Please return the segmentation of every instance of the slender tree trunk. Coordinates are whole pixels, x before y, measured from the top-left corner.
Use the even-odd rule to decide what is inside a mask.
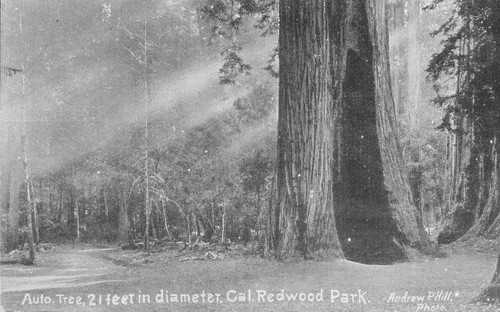
[[[280,1],[280,86],[278,138],[278,155],[274,189],[268,223],[266,252],[273,252],[284,258],[299,255],[303,257],[324,258],[346,257],[356,261],[372,263],[388,263],[408,258],[407,247],[430,245],[426,233],[413,205],[396,134],[394,103],[391,91],[388,58],[388,41],[384,2],[370,0],[342,1],[311,0],[307,1]]]
[[[143,44],[144,50],[144,69],[145,87],[144,91],[145,101],[145,184],[146,182],[145,191],[145,203],[146,225],[146,229],[144,237],[144,247],[146,252],[149,252],[149,226],[151,211],[151,207],[149,189],[149,143],[148,122],[149,100],[149,84],[148,61],[148,41],[147,43],[148,35],[147,26],[148,20],[146,11],[144,22],[144,40]]]
[[[0,162],[0,211],[3,213],[9,211],[9,202],[11,190],[10,188],[11,184],[11,172],[13,168],[11,164],[12,162],[12,153],[13,149],[12,142],[13,135],[12,108],[7,105],[0,104]],[[8,216],[10,222],[7,224],[8,230],[2,238],[2,251],[10,252],[13,247],[13,236],[10,212]]]
[[[5,118],[6,113],[6,109],[0,109],[0,147],[2,148],[2,152],[0,152],[0,211],[8,211],[9,188],[10,184],[10,157],[9,152],[11,149],[10,144],[10,140],[11,132],[9,128],[11,128],[9,118]],[[6,241],[2,241],[2,244],[6,243]]]
[[[8,230],[2,240],[6,251],[8,252],[18,247],[19,239],[19,199],[22,181],[23,177],[21,137],[21,124],[16,121],[22,120],[22,111],[19,106],[9,105],[4,105],[0,111],[1,140],[0,141],[0,207],[2,212],[8,212]]]
[[[187,224],[187,231],[188,241],[188,245],[191,246],[191,216],[190,218],[191,212],[188,212],[187,216],[186,214]]]
[[[258,191],[257,189],[256,197],[257,215],[256,231],[257,237],[260,237],[261,229],[262,211],[261,202],[261,198],[260,196],[261,192],[261,188],[259,187]]]
[[[201,234],[200,223],[196,214],[194,214],[194,220],[196,224],[196,232],[198,237],[202,235]]]
[[[100,220],[101,214],[101,202],[100,191],[99,189],[96,193],[95,200],[95,204],[97,216],[99,217]]]
[[[68,187],[69,202],[67,206],[66,211],[67,221],[66,219],[67,228],[69,229],[70,233],[74,233],[73,230],[72,231],[75,222],[75,218],[74,209],[76,200],[75,197],[75,191],[71,186],[69,189]]]
[[[80,240],[80,225],[79,208],[78,202],[76,199],[75,203],[75,207],[74,205],[75,211],[74,211],[76,222],[76,241],[79,242]]]
[[[223,204],[222,219],[222,230],[221,239],[221,243],[225,243],[226,241],[226,209],[225,200],[223,200]]]
[[[120,200],[119,198],[119,207],[118,238],[120,243],[125,244],[129,241],[129,231],[128,208],[128,202],[126,197],[126,193],[123,189],[122,191],[122,195]]]
[[[33,200],[31,194],[31,187],[30,189],[31,180],[29,168],[28,151],[27,117],[27,112],[28,106],[27,101],[27,78],[25,73],[26,65],[24,42],[24,29],[23,18],[24,10],[21,10],[19,20],[19,26],[21,46],[21,50],[20,55],[21,59],[22,81],[22,116],[23,124],[21,137],[22,153],[24,176],[24,180],[26,187],[26,197],[28,205],[26,213],[27,217],[28,244],[29,246],[29,260],[33,263],[35,259],[35,252],[33,234]]]
[[[169,230],[167,220],[167,216],[166,211],[165,204],[162,200],[162,205],[163,219],[165,232],[166,232],[168,236],[170,241],[173,241],[172,236]]]
[[[38,246],[40,238],[39,235],[39,229],[38,210],[38,204],[36,200],[34,199],[36,198],[35,193],[34,183],[31,183],[32,196],[34,200],[33,205],[33,220],[34,230],[33,228],[34,234],[34,240],[37,246]]]
[[[17,248],[19,243],[19,212],[20,194],[23,177],[23,170],[22,161],[18,159],[21,154],[19,152],[19,156],[11,160],[10,175],[9,200],[9,233],[8,246],[7,250],[12,250]],[[21,152],[20,148],[18,151]]]
[[[160,227],[157,225],[161,222],[158,222],[158,217],[156,212],[157,210],[154,213],[153,211],[151,216],[152,218],[152,222],[153,232],[155,235],[157,240],[161,238],[160,231]]]
[[[137,224],[136,215],[134,212],[132,215],[132,221],[131,225],[132,229],[132,239],[135,239],[136,238],[137,228]]]
[[[23,82],[22,86],[23,108],[23,123],[22,140],[23,160],[24,176],[24,180],[26,187],[26,196],[28,205],[26,213],[28,222],[27,227],[28,234],[29,256],[30,261],[33,263],[35,259],[35,253],[33,233],[33,200],[31,194],[31,190],[30,186],[31,182],[29,169],[28,150],[27,122],[26,115],[27,106],[26,91],[26,87],[27,83],[24,71],[25,68],[23,60],[22,64],[22,68],[23,72],[22,77]],[[22,20],[20,24],[22,28]],[[21,27],[21,35],[23,31]]]
[[[59,193],[58,202],[58,206],[57,210],[58,218],[58,222],[61,223],[63,222],[62,213],[63,215],[63,201],[64,203],[63,194],[63,187],[60,183],[58,186],[59,190],[58,195]],[[60,175],[59,178],[61,178]]]
[[[109,207],[107,197],[107,190],[105,187],[103,190],[104,203],[105,207],[105,215],[106,219],[104,220],[108,221],[109,213]]]
[[[197,218],[199,221],[204,232],[204,238],[207,242],[211,240],[214,233],[214,224],[210,221],[214,218],[210,218],[201,212],[201,209],[198,209]],[[213,207],[210,208],[213,209]]]
[[[24,176],[26,187],[26,194],[28,206],[26,211],[27,215],[28,244],[29,246],[29,260],[33,263],[35,259],[35,253],[33,233],[33,202],[29,185],[30,181],[29,166],[27,152],[27,143],[24,134],[23,137],[23,153],[24,157],[23,161],[24,171]]]

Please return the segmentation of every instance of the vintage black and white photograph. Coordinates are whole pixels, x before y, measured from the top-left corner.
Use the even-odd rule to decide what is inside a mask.
[[[1,0],[0,163],[0,312],[67,311],[219,311],[500,312],[500,0]]]

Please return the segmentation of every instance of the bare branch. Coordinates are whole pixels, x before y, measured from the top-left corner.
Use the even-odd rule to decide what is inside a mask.
[[[128,47],[124,47],[124,49],[130,53],[140,64],[142,64],[145,62],[139,58],[139,57],[135,55],[133,51],[131,51]]]
[[[0,66],[3,74],[8,77],[11,77],[18,73],[22,72],[22,69],[19,69],[11,67],[4,66]]]

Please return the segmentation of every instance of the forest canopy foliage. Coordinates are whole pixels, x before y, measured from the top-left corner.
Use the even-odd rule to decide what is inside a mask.
[[[443,109],[444,115],[440,128],[448,133],[448,165],[445,182],[447,190],[445,194],[446,206],[446,218],[443,230],[438,237],[439,243],[450,243],[458,239],[464,240],[481,235],[492,238],[498,238],[500,231],[498,218],[500,206],[500,192],[498,178],[499,173],[500,107],[500,47],[500,7],[497,1],[482,0],[478,1],[462,1],[453,1],[452,14],[432,35],[443,35],[443,48],[431,58],[427,70],[437,93],[434,102]],[[434,0],[427,9],[432,9],[444,2]]]

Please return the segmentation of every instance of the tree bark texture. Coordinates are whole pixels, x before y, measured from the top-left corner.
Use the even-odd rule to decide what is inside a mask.
[[[438,243],[451,243],[459,239],[463,241],[480,236],[484,236],[495,239],[500,237],[500,73],[500,29],[497,23],[496,28],[492,31],[494,44],[486,48],[492,49],[492,56],[487,64],[490,69],[489,78],[493,90],[494,104],[492,112],[493,117],[488,125],[493,130],[490,138],[484,139],[480,132],[480,127],[467,117],[457,118],[456,126],[458,131],[450,134],[447,154],[448,160],[446,191],[445,195],[447,201],[445,227],[438,237]],[[465,54],[471,48],[463,43],[460,53]],[[496,20],[500,19],[500,11],[497,6],[493,13],[497,16]],[[467,79],[467,73],[463,73],[458,79]],[[484,148],[485,142],[488,147]]]
[[[468,230],[459,240],[464,241],[475,237],[482,236],[491,239],[496,239],[500,238],[500,145],[498,133],[494,141],[494,148],[492,152],[493,156],[492,157],[494,161],[490,182],[488,184],[487,200],[477,220],[473,220],[473,225]]]
[[[483,155],[478,159],[488,161],[491,165],[491,169],[484,172],[480,172],[479,177],[480,189],[479,198],[476,204],[478,215],[477,220],[462,239],[463,240],[478,236],[484,236],[491,239],[496,239],[500,238],[500,73],[500,29],[496,29],[495,36],[494,57],[490,65],[492,76],[491,74],[495,103],[495,110],[492,112],[495,117],[493,118],[496,122],[492,124],[493,130],[493,137],[491,141],[491,156]],[[488,163],[485,164],[481,163],[480,169],[488,167]],[[496,9],[495,14],[500,18],[500,9]]]
[[[489,238],[496,239],[500,238],[500,23],[497,22],[494,26],[494,31],[493,29],[495,46],[493,61],[491,65],[492,81],[495,99],[496,109],[494,113],[496,116],[496,122],[493,126],[495,130],[493,142],[493,158],[494,167],[492,175],[492,180],[488,202],[486,208],[491,209],[490,220],[496,215],[495,219],[486,231],[486,236]],[[500,20],[500,7],[496,6],[493,13],[497,21]],[[498,288],[500,283],[499,279],[500,269],[499,270],[500,260],[496,272],[496,283]],[[497,299],[500,300],[500,296],[497,291]]]
[[[391,87],[389,61],[387,27],[384,6],[385,2],[370,0],[371,15],[369,11],[367,15],[376,17],[371,19],[370,32],[374,46],[373,50],[374,60],[373,68],[375,81],[375,103],[377,115],[377,131],[382,159],[384,184],[388,199],[391,215],[397,227],[397,233],[403,234],[400,238],[404,245],[408,256],[412,258],[412,252],[415,248],[424,252],[434,252],[434,247],[424,229],[423,224],[417,209],[412,201],[412,197],[397,135],[397,129],[394,102]]]
[[[439,244],[448,244],[460,239],[464,240],[483,234],[488,230],[499,213],[498,186],[498,133],[492,140],[490,152],[481,151],[478,147],[480,138],[476,133],[476,125],[464,116],[457,124],[458,130],[454,133],[449,133],[447,153],[448,163],[446,170],[446,181],[445,196],[446,204],[444,229],[439,233],[438,240]]]
[[[273,198],[270,206],[266,249],[281,257],[330,258],[343,257],[364,263],[388,263],[408,259],[407,246],[422,246],[426,237],[413,205],[396,135],[394,103],[391,92],[388,58],[388,40],[384,3],[372,0],[341,1],[312,0],[308,1],[280,1],[280,74],[278,142],[278,155]]]
[[[438,237],[438,243],[443,244],[452,243],[466,233],[474,223],[474,205],[477,200],[477,187],[478,185],[476,177],[479,173],[477,170],[477,159],[471,153],[474,140],[472,133],[473,127],[468,117],[457,117],[455,120],[454,131],[448,133],[445,190],[445,200],[446,204],[445,211],[444,227]]]
[[[408,68],[408,81],[407,90],[408,94],[407,103],[407,109],[406,109],[409,128],[409,132],[417,128],[418,120],[418,112],[420,108],[420,58],[418,38],[420,11],[420,0],[410,0],[408,3]]]
[[[407,126],[409,134],[419,129],[420,93],[420,65],[418,35],[419,31],[420,5],[420,0],[408,1],[408,22],[407,26],[408,44],[407,89],[406,114]],[[419,165],[421,160],[421,147],[417,147],[415,151],[411,152],[410,158],[412,163],[419,164],[409,167],[409,181],[414,203],[422,216],[421,192],[423,168]],[[408,138],[412,139],[411,134]]]
[[[405,9],[406,0],[398,0],[393,2],[387,2],[387,11],[389,23],[389,32],[393,34],[390,40],[390,49],[391,59],[395,61],[391,68],[392,86],[397,116],[402,115],[405,111],[405,107],[404,103],[405,99],[405,90],[401,82],[405,80],[406,72],[402,69],[406,68],[405,48],[407,45],[407,38],[402,34],[404,34],[403,30],[405,26]]]

